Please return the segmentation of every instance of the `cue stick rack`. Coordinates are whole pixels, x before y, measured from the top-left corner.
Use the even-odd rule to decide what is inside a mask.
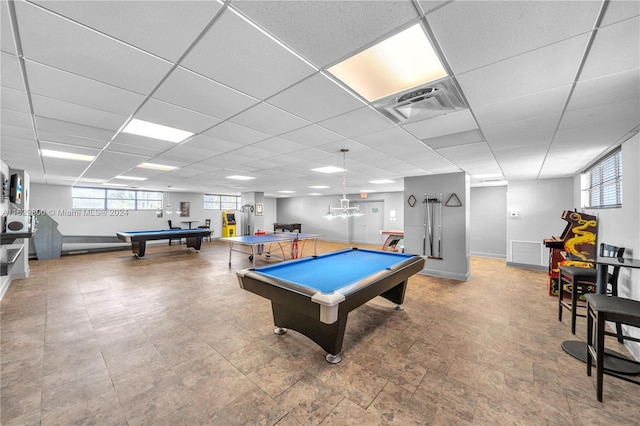
[[[423,254],[432,259],[442,259],[442,244],[443,234],[442,211],[443,202],[441,193],[438,197],[425,194],[422,202],[425,206],[424,221],[423,248]]]

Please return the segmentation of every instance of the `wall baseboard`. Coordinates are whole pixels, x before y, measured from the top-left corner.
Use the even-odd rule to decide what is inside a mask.
[[[524,264],[520,263],[508,262],[506,264],[507,266],[516,267],[524,269],[547,271],[549,266],[537,265]]]
[[[506,259],[506,254],[487,253],[481,252],[475,252],[471,251],[469,254],[471,255],[469,256],[482,257],[487,258]]]
[[[3,276],[1,277],[0,286],[0,300],[2,300],[11,283],[11,279],[7,276]]]
[[[452,273],[436,270],[424,269],[417,273],[423,275],[432,276],[442,278],[450,279],[458,281],[462,281],[464,282],[468,281],[471,276],[471,273],[463,274]]]

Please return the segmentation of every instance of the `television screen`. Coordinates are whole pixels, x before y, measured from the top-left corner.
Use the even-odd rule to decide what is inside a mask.
[[[12,174],[10,181],[10,202],[17,204],[21,204],[23,195],[23,184],[22,177],[18,174]]]
[[[228,224],[235,224],[235,214],[233,213],[227,213],[227,220]]]

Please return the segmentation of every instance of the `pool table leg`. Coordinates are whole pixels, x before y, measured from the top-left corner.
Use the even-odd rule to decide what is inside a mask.
[[[139,258],[144,257],[145,253],[146,243],[146,241],[136,241],[132,242],[132,251],[134,255],[135,256]]]
[[[186,241],[187,248],[193,248],[198,252],[200,251],[201,247],[202,237],[188,237],[187,236]]]
[[[319,319],[292,309],[287,306],[272,301],[272,308],[274,320],[274,325],[277,327],[274,333],[279,334],[277,330],[290,329],[297,331],[309,338],[325,350],[329,355],[325,356],[328,363],[339,363],[341,359],[340,353],[342,349],[348,314],[348,312],[339,313],[337,321],[331,324],[322,323]]]

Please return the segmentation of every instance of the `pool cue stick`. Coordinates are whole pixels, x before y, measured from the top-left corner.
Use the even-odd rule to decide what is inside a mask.
[[[423,255],[426,255],[426,240],[427,234],[428,210],[426,210],[425,211],[424,215],[423,234]],[[424,198],[423,203],[425,203],[425,209],[427,209],[428,205],[427,200],[428,200],[428,196],[426,193]]]

